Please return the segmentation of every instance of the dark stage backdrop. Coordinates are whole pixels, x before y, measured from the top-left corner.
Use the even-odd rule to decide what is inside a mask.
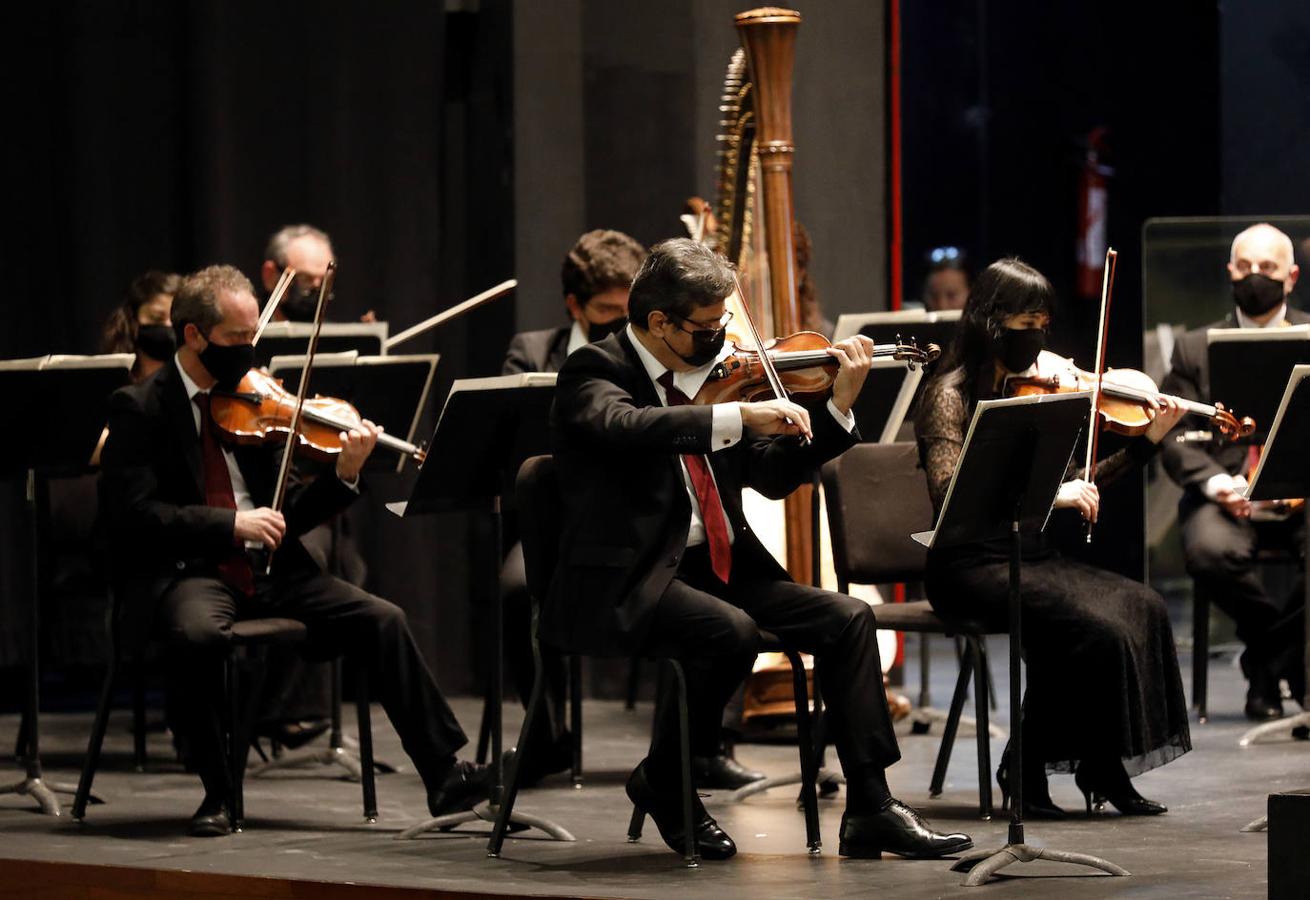
[[[151,267],[185,272],[213,262],[233,263],[255,278],[267,235],[285,223],[309,221],[331,232],[340,264],[334,319],[351,320],[370,307],[398,330],[513,273],[509,2],[481,2],[474,12],[446,12],[441,2],[277,2],[68,2],[13,6],[0,37],[6,136],[1,145],[7,179],[0,258],[7,321],[0,331],[0,357],[95,352],[99,325],[136,273]],[[467,515],[401,522],[380,508],[404,493],[404,482],[382,479],[354,514],[370,562],[370,588],[406,607],[430,662],[448,688],[467,689],[473,682],[475,608],[480,597],[472,582],[468,532],[479,525]],[[434,408],[453,377],[494,373],[511,329],[512,305],[475,313],[406,349],[442,353]],[[24,619],[15,588],[19,553],[0,554],[10,588],[0,600],[0,662],[13,662],[19,650],[13,630]]]

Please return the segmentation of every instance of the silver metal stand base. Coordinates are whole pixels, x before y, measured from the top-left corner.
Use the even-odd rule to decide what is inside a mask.
[[[737,803],[773,788],[799,785],[803,782],[801,772],[794,772],[789,774],[780,776],[773,776],[758,780],[729,793],[722,795],[727,802]],[[821,786],[826,782],[838,784],[846,784],[845,777],[841,773],[821,768],[817,773],[816,784]]]
[[[963,855],[952,867],[953,871],[968,872],[966,879],[962,882],[962,886],[981,886],[1006,867],[1017,862],[1030,862],[1040,859],[1083,866],[1099,870],[1114,876],[1127,876],[1132,874],[1116,864],[1088,854],[1050,849],[1023,844],[1009,844],[997,850],[976,850]]]
[[[1310,727],[1310,713],[1302,712],[1302,713],[1258,725],[1245,732],[1239,740],[1239,747],[1246,747],[1258,742],[1263,738],[1300,727]]]
[[[430,819],[403,831],[397,835],[396,840],[410,840],[428,832],[449,830],[459,825],[479,820],[495,824],[499,810],[488,803],[482,803],[473,809]],[[514,810],[510,820],[510,830],[525,830],[529,828],[535,828],[545,833],[553,840],[565,842],[575,842],[576,838],[567,830],[549,820]]]
[[[0,795],[9,794],[27,795],[35,800],[43,814],[59,817],[62,813],[61,807],[55,795],[56,792],[70,794],[76,794],[76,787],[48,781],[38,777],[28,777],[21,781],[7,786],[0,787]],[[105,801],[92,796],[89,801],[99,804]]]
[[[1240,832],[1268,832],[1268,820],[1267,816],[1262,816],[1241,828]]]
[[[343,746],[291,751],[251,766],[246,773],[252,777],[259,777],[271,771],[282,769],[303,768],[313,766],[337,766],[344,769],[350,779],[357,782],[362,779],[362,766],[356,751],[357,742],[348,737],[343,740]],[[388,774],[398,771],[396,767],[375,758],[374,763],[375,771]]]
[[[912,733],[917,734],[928,734],[933,724],[945,724],[949,718],[949,712],[930,707],[920,707],[911,712],[909,717],[912,724]],[[972,717],[962,715],[959,720],[959,734],[976,734],[977,725],[976,720]],[[989,722],[989,736],[995,739],[1008,739],[1008,732],[996,724]]]

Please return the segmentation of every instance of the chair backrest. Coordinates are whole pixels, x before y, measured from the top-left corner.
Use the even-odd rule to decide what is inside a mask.
[[[925,548],[910,538],[911,533],[929,530],[933,524],[933,512],[925,474],[918,466],[917,447],[912,441],[886,444],[865,443],[856,445],[823,467],[822,478],[833,549],[834,567],[839,580],[848,584],[882,584],[922,581],[926,558]]]
[[[558,557],[559,526],[562,519],[562,505],[553,457],[546,455],[526,459],[518,471],[515,490],[524,556],[526,581],[531,595],[540,601],[546,597]]]

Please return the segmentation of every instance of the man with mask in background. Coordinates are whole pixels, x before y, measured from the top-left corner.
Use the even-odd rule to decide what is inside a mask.
[[[1258,458],[1255,448],[1227,443],[1178,442],[1173,435],[1163,443],[1162,460],[1167,473],[1185,491],[1179,505],[1179,523],[1187,566],[1197,591],[1203,591],[1236,622],[1238,636],[1246,646],[1240,662],[1249,684],[1245,712],[1254,721],[1279,718],[1283,713],[1278,680],[1286,677],[1295,697],[1304,696],[1303,647],[1301,587],[1296,588],[1285,603],[1269,594],[1259,576],[1257,554],[1261,548],[1276,546],[1298,548],[1305,517],[1298,514],[1280,521],[1252,521],[1253,504],[1242,496]],[[1310,316],[1287,303],[1299,274],[1290,237],[1267,223],[1249,227],[1234,238],[1227,268],[1231,282],[1234,308],[1223,320],[1187,333],[1175,346],[1170,372],[1161,383],[1162,392],[1211,404],[1207,333],[1210,328],[1272,328],[1310,323]],[[1180,423],[1177,433],[1194,426]],[[1282,385],[1270,385],[1270,390],[1282,392]]]

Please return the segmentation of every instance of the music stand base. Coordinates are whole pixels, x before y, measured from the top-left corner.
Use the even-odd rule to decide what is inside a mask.
[[[1262,816],[1241,828],[1240,831],[1245,833],[1258,832],[1268,832],[1268,816]]]
[[[493,824],[497,821],[498,810],[487,803],[482,803],[473,809],[433,818],[405,830],[397,835],[396,840],[411,840],[422,834],[434,831],[445,831],[466,823],[481,820]],[[549,820],[515,810],[510,819],[510,830],[519,831],[534,828],[545,833],[550,839],[563,842],[576,842],[576,837],[563,827]]]
[[[26,795],[35,800],[43,814],[54,816],[62,816],[62,809],[54,793],[76,794],[76,787],[59,783],[46,781],[42,778],[30,776],[21,781],[7,786],[0,787],[0,795],[9,794]],[[90,802],[102,805],[103,800],[91,795]]]
[[[1239,740],[1239,747],[1246,747],[1258,742],[1264,737],[1280,733],[1285,730],[1289,731],[1301,727],[1310,727],[1310,712],[1303,712],[1298,714],[1258,725],[1245,732]]]
[[[247,774],[251,777],[258,777],[275,770],[307,767],[316,765],[325,766],[341,766],[352,781],[360,781],[362,777],[362,765],[356,753],[343,747],[327,747],[323,749],[285,753],[250,767]],[[374,771],[384,774],[390,774],[397,771],[395,767],[382,761],[374,760]]]
[[[1058,850],[1019,843],[1007,845],[997,850],[975,850],[964,855],[952,866],[952,870],[969,873],[962,886],[981,886],[1005,868],[1016,862],[1032,862],[1039,859],[1082,866],[1098,870],[1113,876],[1130,876],[1130,872],[1111,862],[1088,854]]]
[[[737,803],[773,788],[800,785],[803,779],[801,772],[795,772],[785,775],[767,777],[750,783],[738,789],[723,795],[725,800],[732,803]],[[821,786],[826,783],[841,785],[846,783],[843,774],[820,768],[816,777],[816,785]]]
[[[912,725],[912,733],[919,735],[929,733],[933,724],[945,724],[949,719],[949,712],[929,706],[917,708],[909,714]],[[977,723],[973,717],[961,715],[958,721],[959,734],[966,736],[976,733]],[[1008,739],[1008,732],[996,724],[989,722],[988,730],[990,738],[997,739]]]

